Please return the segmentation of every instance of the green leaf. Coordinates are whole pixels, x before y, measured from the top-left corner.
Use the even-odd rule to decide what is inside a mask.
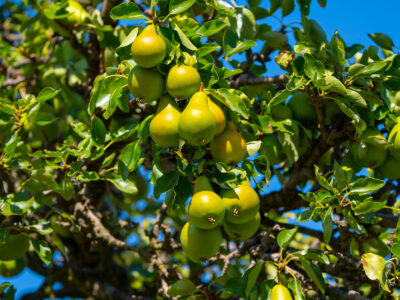
[[[246,271],[243,277],[243,280],[245,284],[245,294],[248,298],[256,282],[260,272],[264,264],[264,262],[259,262]]]
[[[361,215],[375,212],[381,210],[383,207],[384,209],[385,204],[384,202],[370,201],[366,201],[357,205],[353,210],[356,215]]]
[[[198,291],[194,283],[188,279],[182,279],[175,282],[170,286],[168,288],[168,292],[167,290],[168,295],[172,297],[176,297],[181,296],[181,297],[190,296],[194,294]]]
[[[271,107],[275,106],[282,103],[286,101],[286,99],[290,96],[292,92],[287,90],[280,90],[282,91],[278,91],[271,100],[270,100],[268,105]]]
[[[125,38],[122,42],[118,48],[116,48],[116,51],[119,56],[126,57],[130,57],[131,53],[131,45],[137,36],[138,35],[139,27],[135,27],[129,34],[129,35],[125,37]]]
[[[325,212],[325,213],[322,220],[323,222],[323,234],[324,242],[328,245],[333,231],[333,211],[331,207]]]
[[[179,179],[179,173],[176,171],[168,171],[156,180],[156,182],[154,186],[154,197],[159,198],[161,194],[177,186]]]
[[[302,264],[304,269],[307,274],[321,291],[324,295],[325,291],[325,281],[323,277],[320,269],[314,264],[308,261],[301,257],[299,257],[300,261]]]
[[[99,118],[95,117],[94,117],[91,124],[91,133],[92,139],[95,145],[99,147],[103,146],[105,142],[106,134],[106,129],[104,124]]]
[[[310,10],[310,6],[311,0],[296,0],[299,6],[300,6],[300,10],[302,15],[308,16]]]
[[[44,241],[36,239],[33,239],[32,242],[33,247],[35,251],[39,256],[42,261],[47,264],[50,264],[52,261],[52,252],[50,248]]]
[[[311,80],[315,81],[323,78],[324,72],[325,72],[325,68],[323,64],[319,61],[315,59],[312,55],[306,53],[304,56],[305,62],[304,67],[304,71],[305,73]]]
[[[282,248],[286,248],[294,238],[297,232],[297,226],[292,229],[287,229],[282,231],[278,234],[277,241],[280,247]]]
[[[367,178],[361,178],[354,182],[350,190],[350,193],[357,193],[361,195],[367,194],[371,192],[373,192],[379,189],[385,185],[384,181],[379,179],[366,177]]]
[[[127,174],[124,174],[124,169],[126,169],[131,172],[135,170],[142,162],[144,158],[141,158],[142,154],[141,148],[139,143],[140,142],[136,141],[131,143],[124,147],[121,153],[119,160],[119,165],[118,165],[120,173],[125,179]]]
[[[316,164],[314,167],[315,168],[315,172],[316,178],[319,184],[326,189],[330,191],[332,191],[333,187],[330,184],[327,179],[319,174],[319,168]]]
[[[0,228],[0,244],[2,244],[7,241],[9,236],[9,231],[11,231],[7,228]]]
[[[177,33],[182,43],[187,49],[195,51],[197,50],[197,48],[190,40],[180,28],[177,24],[174,23],[173,26],[173,28]]]
[[[373,74],[376,73],[386,67],[387,63],[388,62],[382,61],[377,61],[369,64],[362,69],[362,71],[358,72],[358,74],[367,75]]]
[[[37,95],[37,100],[40,102],[44,102],[53,98],[60,93],[61,90],[56,90],[53,88],[49,87],[45,87],[40,91],[38,97]]]
[[[370,253],[366,253],[362,255],[361,260],[365,272],[367,276],[370,280],[378,280],[381,286],[384,290],[389,292],[390,291],[388,287],[386,282],[385,271],[386,265],[387,263],[384,258],[376,254]]]
[[[393,244],[391,248],[391,253],[392,251],[393,255],[397,256],[397,258],[400,258],[400,243],[397,243]]]
[[[214,20],[206,22],[195,32],[198,34],[203,37],[207,37],[213,35],[217,33],[227,26],[228,25],[224,22],[219,20]]]
[[[367,103],[361,95],[357,92],[353,90],[348,89],[346,90],[345,99],[354,104],[363,108],[367,108]]]
[[[93,171],[82,171],[77,177],[78,181],[83,182],[87,182],[99,180],[99,176],[97,172]]]
[[[282,3],[282,16],[284,17],[288,15],[293,12],[295,6],[294,4],[294,0],[283,0]]]
[[[29,226],[32,228],[36,231],[43,235],[45,235],[49,234],[53,232],[50,221],[47,221],[43,219],[41,219],[35,224]]]
[[[138,189],[135,183],[127,178],[127,179],[124,180],[120,175],[113,173],[106,173],[103,175],[106,180],[111,182],[116,188],[125,193],[130,194],[136,194],[138,193]]]
[[[253,47],[256,46],[256,42],[251,40],[241,41],[239,40],[237,35],[233,32],[231,30],[227,30],[224,35],[223,43],[224,55],[225,57],[229,57],[235,54],[240,53]]]
[[[391,38],[388,36],[384,34],[380,33],[377,33],[373,34],[368,34],[368,35],[376,44],[385,49],[391,50],[394,46],[394,44]]]
[[[12,284],[8,282],[5,282],[1,284],[0,287],[0,294],[2,294],[7,288],[12,287]]]
[[[322,252],[322,251],[314,249],[306,249],[304,250],[298,251],[293,253],[293,255],[295,255],[299,257],[303,257],[305,259],[312,261],[317,261],[324,264],[329,265],[330,263],[329,257]]]
[[[249,116],[248,110],[242,98],[237,95],[235,90],[233,89],[219,88],[221,89],[213,90],[209,90],[210,94],[218,100],[218,102],[222,103],[228,107],[231,110],[238,113],[247,120]]]
[[[295,295],[294,300],[306,300],[306,299],[302,290],[302,288],[301,281],[300,281],[296,279],[291,281],[290,281],[288,286],[292,291],[294,294]]]
[[[122,3],[117,6],[113,7],[110,12],[110,17],[117,20],[122,19],[128,20],[132,20],[145,19],[145,17],[141,12],[139,8],[135,3],[131,2],[125,2],[127,3]]]
[[[59,185],[59,189],[57,191],[64,199],[68,201],[72,199],[72,198],[75,194],[75,191],[74,186],[70,178],[66,176],[65,176]]]
[[[333,92],[338,93],[344,96],[347,92],[347,90],[346,88],[340,80],[335,77],[331,75],[326,75],[324,79],[325,79],[325,85],[324,90],[328,91],[329,92]]]
[[[3,205],[1,208],[1,213],[6,216],[15,215],[20,215],[28,211],[33,204],[33,198],[28,195],[28,193],[24,192],[17,192],[15,193],[9,194],[2,198],[2,201],[4,201]]]
[[[199,58],[207,55],[211,53],[216,51],[222,47],[218,45],[213,43],[207,43],[198,49],[197,56]]]
[[[246,147],[248,155],[251,156],[257,153],[259,150],[261,146],[262,142],[260,141],[251,141],[247,143],[246,142]]]
[[[196,1],[197,0],[171,0],[169,6],[169,10],[170,14],[178,14],[190,8]]]

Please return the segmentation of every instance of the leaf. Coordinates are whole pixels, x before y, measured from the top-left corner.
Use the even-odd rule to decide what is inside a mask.
[[[259,150],[261,146],[262,142],[260,141],[251,141],[247,143],[246,142],[246,147],[248,155],[251,156],[257,153]]]
[[[43,235],[45,235],[49,234],[53,232],[50,221],[47,221],[43,219],[41,219],[35,224],[29,226],[38,232]]]
[[[125,2],[127,3],[122,3],[117,6],[113,7],[110,12],[110,17],[117,20],[122,19],[128,20],[132,20],[145,19],[145,17],[141,12],[139,8],[135,3],[131,2]]]
[[[264,262],[259,262],[246,271],[243,277],[245,284],[245,294],[248,298],[256,282],[260,272],[264,264]]]
[[[376,73],[386,67],[387,63],[388,62],[382,61],[376,61],[369,64],[362,69],[363,70],[357,73],[359,74],[368,75]]]
[[[243,100],[236,94],[234,89],[233,89],[219,88],[221,89],[214,90],[210,90],[210,94],[217,99],[217,100],[225,105],[231,110],[240,114],[240,115],[246,119],[248,119],[249,115],[248,110]]]
[[[218,45],[213,43],[206,43],[201,47],[199,48],[197,53],[198,53],[197,57],[199,58],[209,54],[216,51],[222,47]]]
[[[378,280],[381,286],[384,290],[389,292],[390,291],[387,285],[386,281],[385,272],[385,268],[387,263],[384,258],[376,254],[370,253],[366,253],[361,256],[361,261],[363,265],[364,271],[369,279],[372,280]]]
[[[198,34],[203,37],[207,37],[213,35],[217,33],[221,30],[227,26],[228,25],[224,22],[219,20],[213,20],[211,21],[206,22],[195,32]]]
[[[160,195],[177,186],[179,179],[179,173],[176,171],[168,171],[156,180],[156,182],[154,186],[154,196],[158,199]]]
[[[293,253],[293,255],[295,255],[299,257],[303,257],[305,259],[314,261],[314,260],[324,264],[329,265],[330,263],[329,257],[322,252],[322,251],[314,249],[306,249],[304,250],[298,251]]]
[[[285,90],[280,90],[282,91],[278,91],[271,100],[270,100],[268,105],[271,107],[275,106],[282,103],[286,101],[287,98],[291,95],[291,91]]]
[[[314,166],[316,178],[319,184],[326,189],[330,191],[332,191],[333,188],[329,183],[327,179],[319,174],[319,167],[316,165]]]
[[[388,36],[384,34],[380,33],[377,33],[373,34],[368,34],[368,35],[376,44],[385,49],[391,50],[393,48],[394,44],[391,38]]]
[[[350,193],[357,193],[361,195],[367,194],[371,192],[375,191],[379,189],[385,185],[384,181],[379,179],[366,177],[367,178],[361,178],[354,182],[350,190]]]
[[[12,287],[12,284],[8,282],[3,282],[5,283],[1,283],[0,286],[0,296],[7,288]]]
[[[45,87],[40,91],[38,97],[37,95],[37,100],[40,102],[44,102],[53,98],[60,93],[61,90],[56,90],[53,88],[49,87]]]
[[[128,170],[132,172],[133,171],[140,165],[142,161],[141,157],[142,153],[140,145],[138,141],[136,141],[131,143],[124,147],[121,153],[119,160],[126,166]]]
[[[320,269],[317,266],[301,257],[299,257],[300,261],[302,264],[304,269],[307,274],[321,291],[324,295],[325,291],[325,282]]]
[[[28,195],[28,193],[24,192],[17,192],[15,193],[9,194],[2,198],[3,204],[1,208],[1,213],[5,216],[16,215],[20,215],[28,211],[33,204],[33,198]]]
[[[197,0],[171,0],[169,6],[169,10],[170,14],[178,14],[190,8],[196,1]]]
[[[310,6],[311,0],[296,0],[300,7],[301,14],[307,16],[308,16],[310,10]]]
[[[182,279],[175,282],[171,285],[168,288],[168,292],[167,290],[168,295],[172,297],[176,297],[180,296],[183,297],[192,295],[198,291],[198,290],[193,282],[188,279]]]
[[[44,241],[36,239],[33,239],[32,242],[33,247],[35,251],[39,256],[42,261],[47,264],[50,264],[52,261],[52,252],[50,248]]]
[[[348,89],[346,90],[345,99],[350,101],[352,103],[363,108],[367,108],[367,103],[361,95],[357,92],[353,90]]]
[[[113,173],[106,173],[103,175],[105,179],[111,182],[116,188],[125,193],[130,194],[136,194],[138,193],[138,189],[135,183],[127,178],[127,179],[124,180],[120,175]]]
[[[256,46],[256,42],[251,40],[241,41],[239,40],[237,35],[233,32],[231,30],[227,30],[224,35],[223,43],[224,55],[225,57],[229,57],[235,54],[240,53],[253,47]]]
[[[280,247],[282,248],[286,248],[294,238],[297,232],[297,226],[292,229],[287,229],[282,231],[278,234],[277,241]]]
[[[324,79],[325,79],[325,86],[324,88],[326,91],[338,93],[342,95],[346,95],[347,91],[346,87],[343,84],[340,80],[335,77],[331,75],[326,75]]]
[[[302,287],[301,283],[302,282],[296,279],[291,281],[290,281],[288,286],[292,291],[294,294],[295,295],[294,300],[306,300],[306,299],[303,292],[301,287]]]
[[[98,173],[94,171],[83,171],[77,176],[77,180],[80,182],[85,182],[96,181],[100,179]]]
[[[324,242],[328,245],[333,231],[333,211],[331,207],[325,212],[325,213],[322,220],[323,222],[323,234]]]
[[[396,256],[398,257],[396,258],[400,258],[400,243],[396,243],[394,244],[393,244],[391,248],[391,252]]]
[[[180,28],[177,24],[174,23],[173,25],[173,29],[177,32],[180,39],[182,43],[187,49],[195,51],[197,50],[197,48],[190,40]]]
[[[385,204],[384,202],[370,201],[366,201],[357,205],[353,210],[356,215],[361,215],[375,212],[381,210],[383,207],[384,209]]]
[[[91,133],[92,139],[95,145],[99,147],[103,146],[105,142],[106,133],[106,129],[104,124],[99,118],[95,117],[94,117],[91,124]]]
[[[282,17],[284,17],[288,15],[293,12],[295,6],[294,4],[294,0],[283,0],[282,3]]]

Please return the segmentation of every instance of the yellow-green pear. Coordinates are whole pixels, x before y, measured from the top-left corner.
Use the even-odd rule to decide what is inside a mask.
[[[224,112],[222,108],[214,102],[213,101],[209,99],[208,102],[209,107],[210,109],[213,113],[215,117],[217,122],[217,126],[216,135],[219,135],[225,129],[226,125],[226,117]]]
[[[158,145],[165,148],[172,147],[177,147],[179,144],[179,132],[178,128],[180,116],[181,114],[177,105],[174,99],[167,95],[161,97],[158,108],[156,114],[150,123],[150,134],[154,142]]]
[[[151,68],[162,62],[165,57],[166,53],[166,46],[164,40],[157,34],[155,30],[155,26],[152,24],[146,27],[136,38],[132,44],[131,49],[132,56],[135,61],[140,67],[145,68]]]
[[[182,138],[186,140],[187,143],[193,146],[201,146],[207,144],[212,140],[216,133],[217,123],[214,115],[208,105],[208,97],[206,93],[201,90],[193,95],[188,104],[182,113],[179,122],[179,133]]]
[[[213,191],[210,183],[205,176],[202,176],[196,180],[194,188],[195,192],[190,202],[188,211],[189,215],[190,222],[196,226],[201,229],[211,229],[218,226],[222,221],[224,217],[225,212],[225,208],[222,199]]]
[[[210,146],[211,153],[214,159],[214,160],[222,162],[228,165],[231,164],[236,164],[243,160],[246,156],[247,151],[246,148],[246,142],[242,135],[239,134],[235,127],[233,122],[229,122],[223,132],[212,140]]]
[[[179,100],[183,99],[187,99],[191,97],[195,92],[199,91],[201,83],[201,79],[199,74],[197,70],[193,67],[184,65],[180,66],[176,65],[171,68],[167,76],[166,83],[166,88],[168,93],[173,97]]]
[[[270,300],[291,300],[293,299],[291,295],[289,290],[284,286],[280,284],[277,284],[272,288]]]
[[[135,66],[132,70],[129,76],[128,81],[128,86],[131,93],[135,98],[144,102],[147,103],[158,100],[164,92],[164,81],[162,75],[154,69],[145,69],[138,66]]]

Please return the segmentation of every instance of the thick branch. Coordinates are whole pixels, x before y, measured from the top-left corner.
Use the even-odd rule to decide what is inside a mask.
[[[236,88],[247,85],[256,85],[272,83],[279,83],[283,84],[288,82],[288,79],[284,74],[271,77],[253,77],[250,75],[246,73],[247,74],[241,74],[237,79],[229,81],[229,83],[232,88]]]

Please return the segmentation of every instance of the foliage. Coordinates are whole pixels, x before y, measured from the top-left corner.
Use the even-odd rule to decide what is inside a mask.
[[[397,296],[400,278],[399,170],[387,170],[391,164],[376,166],[389,158],[396,162],[396,140],[386,141],[400,114],[400,54],[395,54],[391,38],[381,33],[370,33],[370,37],[377,45],[366,48],[358,44],[347,44],[337,31],[329,38],[316,21],[308,17],[311,0],[271,0],[268,9],[257,0],[249,0],[245,7],[223,0],[141,1],[60,1],[24,0],[20,3],[7,1],[1,6],[0,75],[0,223],[0,251],[11,252],[13,238],[20,232],[29,237],[28,267],[47,278],[39,289],[23,298],[74,297],[105,299],[145,299],[180,297],[191,299],[268,299],[272,288],[278,283],[287,286],[295,299],[390,299]],[[208,145],[193,147],[181,140],[178,147],[164,149],[152,141],[148,127],[156,111],[156,103],[146,104],[132,97],[128,88],[128,76],[135,64],[131,56],[131,45],[145,25],[154,22],[166,46],[166,57],[155,69],[165,77],[175,64],[186,64],[198,69],[204,90],[213,101],[222,107],[227,117],[246,140],[247,158],[237,165],[227,165],[212,158]],[[218,254],[202,264],[190,262],[182,252],[179,234],[187,218],[187,200],[192,194],[192,181],[200,175],[207,175],[217,195],[248,179],[260,196],[261,227],[251,239],[241,242],[224,235]],[[1,299],[14,299],[15,288],[7,281],[0,286]],[[282,68],[282,75],[268,77],[267,63],[273,60]],[[302,23],[286,25],[284,17],[300,9]],[[272,135],[280,147],[265,151],[262,139]],[[300,223],[310,221],[321,222],[323,231],[311,229]],[[271,181],[276,179],[281,183],[280,191],[265,192]],[[306,99],[306,105],[285,104],[296,95]],[[270,25],[277,15],[283,17],[280,29]],[[61,289],[51,290],[55,282],[63,284]],[[294,217],[299,222],[296,227],[287,221]],[[295,42],[291,45],[287,42],[292,31]],[[177,102],[182,110],[187,100]],[[318,0],[319,5],[325,7],[327,1]]]

